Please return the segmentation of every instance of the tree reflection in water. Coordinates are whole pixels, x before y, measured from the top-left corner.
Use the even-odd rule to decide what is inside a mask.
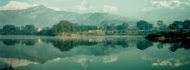
[[[90,40],[86,39],[87,40],[79,39],[70,39],[66,40],[60,39],[42,39],[42,42],[46,43],[50,43],[51,44],[56,48],[58,48],[60,51],[65,52],[63,51],[68,51],[75,47],[82,46],[93,46],[97,45],[101,46],[103,50],[105,50],[109,47],[115,48],[118,47],[127,48],[128,46],[129,40],[128,40],[124,38],[108,39],[107,40],[106,38],[101,41],[94,40]],[[178,49],[182,48],[186,49],[190,49],[190,41],[173,41],[169,40],[163,41],[156,41],[143,39],[141,40],[137,40],[136,45],[137,49],[144,50],[152,46],[153,46],[154,41],[155,42],[159,42],[160,43],[156,46],[159,48],[163,48],[165,44],[169,44],[171,45],[169,49],[171,52],[175,52]],[[33,46],[39,41],[36,39],[0,39],[0,43],[1,42],[5,45],[9,46],[13,46],[19,44],[21,44],[29,46]]]
[[[73,48],[79,46],[90,46],[88,47],[100,44],[103,44],[102,48],[103,47],[110,47],[123,46],[121,47],[125,48],[129,45],[128,44],[126,40],[124,41],[123,39],[109,40],[105,39],[107,40],[99,41],[95,41],[97,40],[92,41],[86,40],[50,40],[49,42],[53,44],[53,46],[61,50],[62,51],[68,51]]]
[[[60,39],[42,39],[42,42],[46,43],[50,43],[51,44],[56,48],[60,49],[60,51],[68,51],[73,48],[79,46],[92,46],[100,44],[103,45],[101,46],[105,48],[108,47],[112,47],[112,48],[120,46],[120,47],[124,48],[128,47],[128,43],[127,39],[123,39],[119,38],[121,39],[107,39],[100,41],[94,40],[90,40],[86,39],[88,40],[78,39],[75,40],[71,39],[66,40]],[[1,42],[5,45],[9,46],[13,46],[19,44],[21,44],[29,46],[33,46],[39,41],[35,39],[0,39],[0,43]]]
[[[35,45],[36,41],[34,40],[23,40],[22,43],[28,46],[32,46]]]
[[[150,41],[154,42],[158,42],[160,43],[156,46],[159,48],[163,48],[165,46],[163,45],[170,44],[169,50],[172,52],[174,52],[181,48],[188,49],[190,49],[190,40],[188,39],[183,39],[185,40],[181,39],[169,39],[161,40],[157,40],[149,38],[147,39]]]
[[[117,39],[106,39],[102,42],[105,48],[106,47],[115,47],[122,46],[120,47],[124,48],[128,47],[128,40],[127,39],[123,39],[119,38]]]
[[[2,41],[5,45],[9,46],[13,46],[17,44],[23,44],[29,46],[34,46],[36,42],[36,40],[34,39],[0,39],[0,41]]]
[[[0,68],[0,70],[16,70],[10,65],[6,65],[2,68]]]
[[[6,45],[11,46],[11,45],[15,45],[20,42],[18,41],[20,40],[11,39],[5,39],[1,41]]]
[[[170,49],[169,47],[170,51],[174,52],[178,50],[177,49],[183,48],[186,49],[190,49],[190,42],[179,42],[175,43],[172,43]]]
[[[153,43],[147,40],[139,40],[137,43],[137,48],[141,50],[144,50],[154,45],[153,44]]]

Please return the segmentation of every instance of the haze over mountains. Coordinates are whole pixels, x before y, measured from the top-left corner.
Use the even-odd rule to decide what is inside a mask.
[[[88,13],[82,14],[71,12],[61,11],[57,11],[50,8],[48,8],[42,5],[38,5],[40,6],[36,6],[25,9],[17,10],[4,10],[0,11],[0,21],[1,27],[8,24],[20,26],[30,24],[32,24],[38,27],[44,27],[51,26],[57,23],[62,20],[66,20],[71,22],[76,23],[80,25],[99,25],[104,21],[110,22],[111,23],[115,23],[132,22],[134,21],[128,20],[128,18],[117,15],[110,14],[106,13]]]
[[[181,21],[185,20],[189,20],[190,18],[189,11],[190,13],[190,1],[188,0],[152,0],[147,2],[145,1],[139,2],[138,8],[137,9],[131,5],[127,5],[126,6],[126,10],[123,5],[123,4],[125,5],[125,3],[124,3],[119,3],[118,6],[120,5],[121,4],[123,6],[118,7],[117,6],[111,5],[103,5],[104,8],[107,12],[97,11],[99,12],[94,11],[92,12],[92,9],[99,10],[95,7],[99,7],[97,6],[92,6],[95,4],[91,3],[88,3],[92,1],[90,1],[82,0],[80,5],[75,6],[81,10],[86,10],[87,12],[81,14],[79,11],[71,11],[67,10],[63,11],[57,10],[56,11],[55,6],[51,6],[51,4],[44,4],[46,3],[40,1],[38,2],[36,6],[32,6],[36,4],[36,3],[31,4],[30,2],[23,0],[22,1],[18,0],[4,0],[0,1],[0,27],[5,26],[3,25],[11,24],[20,26],[30,24],[34,25],[38,27],[43,27],[52,26],[52,25],[57,23],[62,20],[67,20],[74,23],[86,25],[101,25],[102,22],[105,21],[109,23],[113,23],[117,24],[125,22],[134,25],[139,20],[145,20],[153,24],[157,21],[159,20],[163,20],[165,24],[169,24],[176,20]],[[58,3],[55,0],[56,4],[57,4],[61,5],[56,7],[61,8],[61,10],[65,8],[62,3]],[[109,13],[109,12],[113,11],[113,10],[118,12],[113,14]],[[146,2],[148,7],[144,7],[144,4],[146,4]],[[130,0],[129,3],[135,3],[136,5],[136,2],[132,2]],[[140,7],[143,7],[143,11],[141,11]],[[73,6],[68,5],[70,9]],[[73,4],[72,0],[70,4]],[[38,3],[41,4],[43,5],[38,5]],[[54,8],[49,8],[50,6]],[[128,1],[127,0],[126,4],[128,3]],[[60,1],[62,2],[62,0],[58,0]],[[50,0],[46,1],[49,2],[49,1]],[[140,5],[143,4],[142,6]],[[91,11],[87,11],[90,10],[91,10]],[[132,13],[134,14],[129,14]]]

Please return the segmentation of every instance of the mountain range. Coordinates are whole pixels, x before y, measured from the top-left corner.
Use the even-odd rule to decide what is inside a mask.
[[[26,9],[18,10],[1,10],[0,13],[0,21],[1,27],[8,24],[20,26],[27,25],[34,25],[38,27],[50,27],[55,24],[62,20],[66,20],[71,22],[74,23],[81,25],[99,25],[103,22],[106,21],[106,22],[119,24],[120,23],[135,23],[134,20],[135,19],[132,19],[117,15],[106,13],[86,13],[82,14],[73,12],[59,11],[54,10],[50,8],[46,7],[42,5],[38,5],[40,6],[31,7]]]

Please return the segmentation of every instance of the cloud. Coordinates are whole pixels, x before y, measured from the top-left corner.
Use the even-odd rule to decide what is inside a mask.
[[[104,5],[103,8],[103,12],[110,13],[114,13],[118,12],[118,8],[116,6],[108,5]]]
[[[99,12],[112,13],[117,13],[118,12],[118,8],[116,6],[108,5],[103,5],[98,7],[96,6],[90,5],[88,1],[86,0],[82,0],[79,5],[72,6],[74,7],[71,9],[80,13],[93,12]]]
[[[172,8],[170,9],[175,8],[176,8],[180,7],[182,3],[181,0],[153,0],[151,3],[158,8]]]
[[[80,12],[85,12],[91,10],[92,8],[88,3],[86,0],[82,0],[80,4],[75,6],[74,5],[74,9],[78,10]]]
[[[177,58],[179,59],[175,58],[168,58],[170,59],[161,60],[159,59],[155,61],[157,62],[152,63],[152,66],[161,66],[174,67],[179,67],[184,65],[188,65],[189,63],[190,62],[184,59],[181,59]]]
[[[33,6],[34,5],[31,5],[25,2],[13,1],[9,1],[9,3],[7,3],[7,4],[0,7],[0,10],[15,10],[26,9]]]
[[[106,56],[103,58],[103,62],[106,63],[110,63],[114,62],[118,60],[118,57],[116,56]]]
[[[7,64],[11,64],[11,66],[16,67],[26,66],[32,64],[40,64],[37,62],[23,59],[9,58],[0,58],[1,61],[7,63]]]
[[[148,7],[143,8],[142,11],[146,11],[145,12],[159,9],[184,9],[184,7],[190,6],[190,0],[150,0],[150,4],[152,4]]]

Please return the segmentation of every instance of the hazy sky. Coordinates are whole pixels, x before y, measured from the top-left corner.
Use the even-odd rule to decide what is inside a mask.
[[[170,12],[175,15],[175,14],[180,15],[184,15],[183,12],[189,12],[190,2],[190,0],[0,0],[0,10],[15,9],[24,9],[31,6],[39,5],[41,4],[53,9],[57,10],[61,10],[75,12],[83,13],[92,12],[103,12],[117,14],[124,16],[133,17],[135,17],[144,14],[142,15],[146,16],[146,14],[157,13],[157,15],[170,13]],[[185,15],[187,15],[186,13]],[[174,12],[175,11],[177,12]]]

